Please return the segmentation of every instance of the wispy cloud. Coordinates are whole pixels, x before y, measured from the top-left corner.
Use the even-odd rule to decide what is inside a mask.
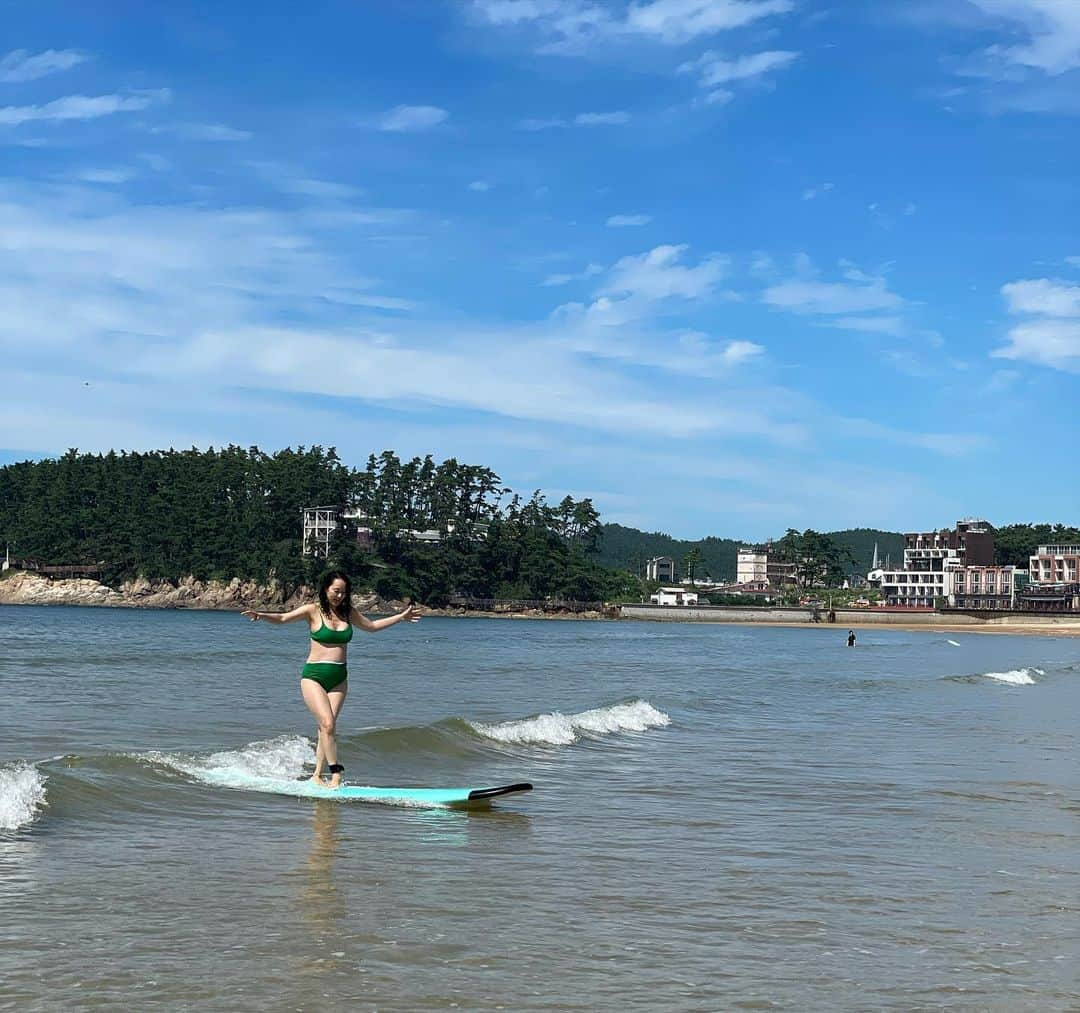
[[[492,189],[492,185],[489,181],[483,180],[474,180],[468,184],[468,190],[475,192],[486,192]]]
[[[167,134],[172,134],[184,140],[199,142],[238,142],[250,140],[253,136],[252,132],[217,123],[209,123],[187,122],[159,126],[152,129],[152,133]]]
[[[802,200],[807,201],[816,199],[819,196],[830,191],[834,188],[834,184],[830,182],[826,182],[816,186],[805,188],[802,194]]]
[[[630,114],[624,111],[614,111],[610,112],[587,112],[576,115],[573,122],[577,125],[584,126],[622,125],[629,122]]]
[[[377,129],[388,132],[418,132],[433,129],[446,121],[450,114],[444,109],[436,106],[422,105],[400,105],[383,113],[375,122]]]
[[[72,95],[63,97],[42,105],[0,107],[0,125],[16,126],[29,122],[91,120],[118,113],[143,110],[156,103],[168,101],[170,93],[166,88],[129,95],[112,94],[97,96]]]
[[[136,177],[136,173],[130,169],[120,167],[114,168],[97,168],[92,167],[76,170],[70,174],[72,179],[82,182],[95,184],[116,185],[122,184],[130,181]]]
[[[611,215],[606,221],[606,225],[613,228],[632,227],[643,226],[649,224],[652,220],[651,216],[642,214]]]
[[[55,50],[51,49],[32,55],[28,50],[20,49],[7,53],[0,61],[0,83],[21,83],[36,80],[51,74],[67,70],[87,60],[86,54],[73,50]]]
[[[767,287],[762,298],[767,305],[799,314],[833,316],[844,321],[839,326],[852,327],[850,315],[897,309],[903,305],[903,299],[889,290],[885,277],[866,274],[846,261],[841,264],[843,281],[836,282],[820,281],[808,261],[801,261],[799,276]],[[872,329],[875,325],[874,319],[864,318],[865,329]]]
[[[724,84],[751,79],[788,67],[798,56],[797,52],[776,50],[760,52],[728,60],[711,51],[705,53],[697,59],[683,64],[678,68],[680,73],[694,73],[699,75],[699,82],[703,88],[711,88]]]
[[[482,23],[512,29],[530,28],[538,33],[542,41],[537,47],[540,52],[572,54],[583,54],[596,43],[641,40],[647,40],[667,45],[680,45],[702,37],[743,27],[765,18],[790,12],[794,7],[793,0],[657,0],[635,3],[603,3],[584,0],[473,0],[472,11]]]
[[[569,119],[562,117],[534,118],[526,118],[518,121],[518,129],[535,132],[554,129],[562,129],[575,126],[582,127],[626,125],[632,119],[627,111],[612,111],[610,112],[585,112],[577,114]]]
[[[992,352],[993,357],[1025,361],[1072,372],[1080,372],[1080,285],[1043,278],[1015,281],[1001,287],[1010,313],[1030,317],[1008,330],[1008,343]]]
[[[1050,75],[1055,76],[1080,67],[1080,5],[1071,0],[970,0],[992,18],[1004,23],[1024,36],[1023,41],[1012,44],[996,44],[984,52],[988,62],[1003,67],[1016,66],[1036,69]]]
[[[590,263],[584,270],[574,273],[560,273],[548,275],[541,284],[547,287],[559,286],[573,282],[587,280],[603,273],[601,265]]]

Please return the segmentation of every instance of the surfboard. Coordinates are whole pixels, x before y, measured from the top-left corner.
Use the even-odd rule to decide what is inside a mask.
[[[484,787],[455,787],[445,788],[402,786],[368,786],[345,784],[335,789],[314,784],[307,778],[295,780],[231,772],[228,777],[217,779],[201,778],[232,789],[287,795],[297,798],[310,798],[340,801],[361,801],[409,807],[445,807],[467,809],[489,808],[493,799],[508,795],[532,790],[532,784],[524,782]]]
[[[488,808],[494,798],[532,790],[532,784],[523,782],[505,785],[475,788],[464,787],[458,788],[390,787],[344,785],[339,789],[321,788],[311,784],[312,797],[337,798],[404,805],[445,806],[460,808]]]

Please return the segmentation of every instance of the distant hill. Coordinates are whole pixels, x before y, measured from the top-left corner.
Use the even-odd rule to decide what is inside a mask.
[[[863,576],[870,570],[872,562],[875,543],[877,545],[880,562],[883,566],[887,557],[891,557],[892,566],[902,567],[904,542],[903,534],[868,528],[856,528],[827,533],[840,545],[846,547],[850,550],[855,561],[853,572]]]
[[[602,534],[598,562],[609,568],[626,570],[643,577],[647,560],[655,556],[668,555],[675,560],[680,576],[682,576],[682,560],[692,548],[697,548],[702,557],[696,571],[698,578],[707,574],[715,579],[733,580],[735,575],[737,548],[745,543],[736,540],[711,537],[695,541],[676,539],[662,532],[646,532],[616,524],[604,524],[601,528]]]
[[[735,580],[737,548],[748,543],[744,540],[710,537],[699,540],[680,540],[661,532],[646,532],[616,524],[604,524],[598,562],[607,567],[626,570],[643,576],[647,560],[655,556],[666,555],[675,559],[680,577],[683,573],[682,560],[691,549],[697,548],[702,557],[697,576],[709,575],[718,580]],[[899,566],[903,552],[903,534],[864,528],[859,528],[827,533],[841,546],[849,548],[855,561],[853,572],[863,575],[870,569],[875,542],[883,563],[887,554]]]

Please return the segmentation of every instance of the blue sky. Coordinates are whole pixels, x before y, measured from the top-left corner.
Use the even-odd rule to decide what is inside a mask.
[[[928,529],[974,514],[1000,524],[1032,519],[1080,523],[1076,444],[1080,362],[1080,4],[1070,0],[636,0],[492,0],[233,4],[6,3],[0,79],[0,319],[6,390],[0,402],[0,462],[64,452],[220,445],[333,445],[353,465],[385,449],[491,466],[517,491],[593,498],[604,519],[685,537],[767,538],[790,527]]]

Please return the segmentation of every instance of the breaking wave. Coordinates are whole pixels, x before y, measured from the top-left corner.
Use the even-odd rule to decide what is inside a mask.
[[[670,717],[644,700],[632,701],[568,715],[556,711],[530,718],[491,724],[468,722],[471,728],[484,737],[504,743],[565,745],[574,743],[584,735],[602,735],[630,731],[643,731],[650,728],[670,725]]]
[[[33,765],[26,763],[17,763],[0,767],[0,830],[14,830],[26,825],[36,819],[45,803],[46,791],[45,787],[46,777]]]

